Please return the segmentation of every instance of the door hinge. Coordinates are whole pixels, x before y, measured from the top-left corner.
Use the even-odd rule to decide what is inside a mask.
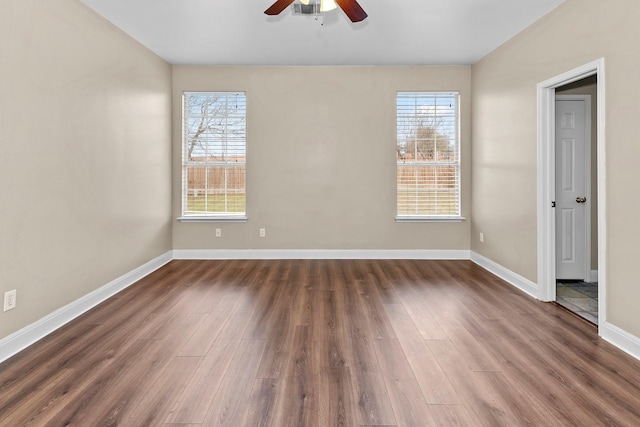
[[[556,207],[556,202],[554,201],[551,202],[551,207],[554,208]]]

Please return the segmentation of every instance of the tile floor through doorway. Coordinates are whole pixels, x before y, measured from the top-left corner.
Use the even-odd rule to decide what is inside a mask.
[[[566,308],[589,321],[597,325],[598,323],[598,282],[593,283],[580,281],[557,281],[556,288],[556,302]]]

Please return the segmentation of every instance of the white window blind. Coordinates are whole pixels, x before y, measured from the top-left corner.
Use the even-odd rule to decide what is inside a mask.
[[[458,100],[460,95],[455,92],[398,92],[397,97],[397,218],[453,218],[460,217],[460,157]]]
[[[246,216],[246,95],[242,92],[185,92],[183,99],[183,175],[182,183],[183,216],[242,217]]]

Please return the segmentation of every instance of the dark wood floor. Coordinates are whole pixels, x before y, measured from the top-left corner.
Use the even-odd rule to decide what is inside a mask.
[[[598,338],[595,327],[555,305],[537,302],[468,261],[380,261],[306,260],[302,261],[174,261],[23,352],[0,365],[0,425],[7,426],[260,426],[640,426],[640,363]]]

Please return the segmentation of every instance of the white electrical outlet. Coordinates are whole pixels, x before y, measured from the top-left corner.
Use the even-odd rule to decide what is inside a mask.
[[[10,291],[5,292],[4,297],[4,307],[3,311],[5,312],[15,308],[16,306],[16,291],[15,289]]]
[[[266,235],[266,229],[264,228],[260,228],[259,231],[259,236],[261,237],[265,237]]]
[[[484,242],[484,233],[481,232],[479,235],[479,238],[480,242]]]
[[[221,237],[222,233],[222,232],[221,228],[216,228],[215,231],[215,236],[217,237]]]

